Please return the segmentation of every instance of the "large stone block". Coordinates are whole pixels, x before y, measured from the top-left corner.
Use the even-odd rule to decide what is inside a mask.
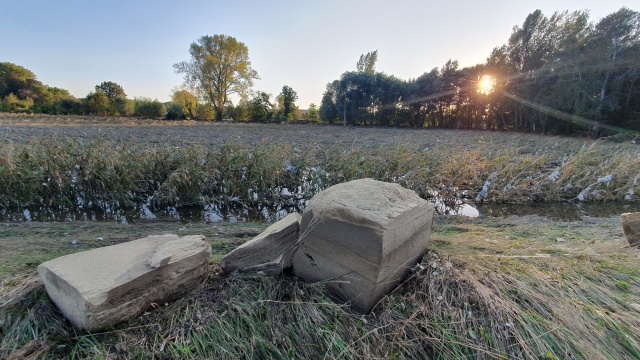
[[[625,213],[621,215],[621,225],[625,236],[630,245],[636,247],[640,247],[640,211],[635,213]]]
[[[131,318],[142,312],[152,303],[166,302],[183,294],[199,283],[207,273],[211,249],[202,235],[181,237],[168,235],[151,236],[125,243],[63,256],[44,263],[38,266],[38,272],[44,283],[49,296],[68,320],[77,328],[90,331],[97,331]]]
[[[292,259],[294,254],[298,247],[298,237],[299,225],[301,217],[298,213],[292,213],[270,226],[261,234],[232,251],[223,258],[220,265],[224,272],[228,273],[236,270],[241,272],[262,271],[270,275],[277,275],[281,274],[283,270],[292,266]]]
[[[367,179],[363,179],[333,186],[318,194],[311,200],[302,217],[300,229],[300,244],[292,262],[297,276],[313,281],[325,281],[334,293],[360,311],[369,312],[377,302],[398,284],[406,275],[409,269],[421,259],[429,243],[434,209],[434,205],[422,199],[413,191],[403,188],[399,185]]]

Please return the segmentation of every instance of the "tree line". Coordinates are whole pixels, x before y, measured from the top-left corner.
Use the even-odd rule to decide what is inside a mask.
[[[282,92],[272,99],[272,95],[262,91],[248,92],[248,96],[244,93],[236,106],[228,98],[217,106],[205,96],[201,95],[196,87],[191,87],[186,84],[173,90],[170,101],[164,103],[144,97],[129,99],[121,85],[111,81],[104,81],[85,97],[79,99],[71,95],[67,90],[42,84],[30,70],[12,63],[2,62],[0,66],[0,112],[37,113],[61,115],[133,116],[137,117],[175,120],[180,119],[209,121],[214,120],[230,119],[243,121],[272,122],[303,121],[319,121],[318,109],[313,103],[307,112],[302,112],[295,103],[299,96],[290,86],[283,86]]]
[[[98,85],[84,98],[79,99],[70,94],[67,90],[46,85],[38,80],[33,72],[21,66],[7,62],[0,62],[0,111],[7,112],[39,113],[61,115],[106,115],[133,116],[153,118],[165,116],[165,105],[156,100],[142,97],[140,98],[128,99],[122,87],[115,82],[105,81]]]
[[[361,56],[356,70],[343,73],[339,79],[327,84],[320,107],[320,118],[330,123],[343,123],[357,125],[428,127],[484,129],[509,129],[567,134],[580,132],[600,135],[604,132],[618,131],[622,128],[635,131],[640,131],[640,13],[624,7],[594,23],[590,21],[588,11],[558,12],[547,18],[539,9],[528,15],[522,26],[515,26],[507,43],[493,49],[486,62],[472,67],[460,68],[458,61],[449,59],[441,68],[435,68],[414,79],[404,80],[375,70],[377,51]]]
[[[432,69],[414,79],[405,80],[376,70],[378,50],[361,55],[354,71],[348,71],[327,85],[319,109],[314,103],[304,112],[296,105],[297,93],[286,84],[277,96],[261,91],[252,91],[253,80],[260,78],[251,65],[246,45],[227,35],[202,36],[189,46],[189,60],[174,64],[174,71],[184,76],[184,86],[173,90],[171,101],[164,103],[146,98],[128,99],[121,86],[111,81],[103,82],[84,98],[76,99],[66,90],[41,84],[30,70],[11,63],[0,63],[0,111],[131,116],[174,119],[222,120],[227,119],[264,122],[313,121],[368,126],[393,126],[515,130],[565,134],[588,133],[596,136],[621,131],[640,131],[640,13],[624,7],[595,22],[590,20],[588,11],[556,12],[549,17],[537,10],[527,16],[523,24],[514,27],[507,43],[492,50],[485,63],[461,69],[457,60],[449,60],[441,67]],[[231,97],[239,99],[235,105]]]

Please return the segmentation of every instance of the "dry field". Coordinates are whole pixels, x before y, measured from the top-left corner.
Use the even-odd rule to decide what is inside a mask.
[[[218,147],[230,142],[243,146],[254,146],[266,143],[293,145],[304,150],[315,148],[328,149],[335,147],[373,149],[391,149],[401,146],[414,147],[421,150],[444,147],[470,151],[481,149],[489,152],[514,146],[521,154],[534,154],[543,151],[551,157],[559,157],[572,154],[596,142],[588,139],[490,131],[364,127],[348,127],[311,124],[255,124],[251,123],[178,121],[99,117],[30,115],[0,113],[0,140],[19,144],[43,138],[92,140],[101,139],[122,143],[141,143],[181,145],[203,145],[209,147]],[[609,148],[618,148],[620,144],[607,144]]]
[[[78,203],[114,210],[148,204],[156,209],[214,204],[229,206],[233,200],[246,208],[275,208],[301,200],[307,200],[316,192],[333,184],[365,177],[400,183],[426,198],[436,198],[458,205],[462,202],[515,203],[574,201],[637,201],[640,190],[640,148],[630,141],[622,142],[507,132],[431,129],[375,128],[318,125],[179,122],[112,118],[39,116],[0,114],[0,209],[20,211],[25,208],[55,208],[72,209]],[[293,195],[282,195],[285,188]]]
[[[86,221],[0,222],[0,358],[25,359],[213,359],[317,359],[640,359],[640,252],[626,245],[617,216],[598,218],[583,216],[564,222],[536,216],[459,217],[439,215],[434,220],[432,240],[427,256],[413,274],[379,304],[371,315],[362,315],[333,300],[322,284],[308,284],[289,274],[279,277],[223,276],[217,264],[221,257],[266,227],[266,223],[230,223],[160,217],[128,223]],[[277,207],[307,198],[330,184],[365,177],[398,182],[425,197],[436,196],[472,202],[488,181],[486,202],[526,203],[565,200],[621,200],[630,204],[638,200],[640,169],[639,148],[630,143],[502,132],[419,129],[363,128],[318,125],[206,123],[97,118],[11,115],[0,114],[0,208],[71,208],[87,201],[111,207],[135,206],[140,201],[158,209],[213,204],[253,207],[259,204]],[[62,317],[50,301],[35,271],[37,265],[56,256],[167,232],[205,235],[213,249],[211,276],[189,296],[97,334],[78,333]],[[283,190],[299,187],[299,191],[285,197]]]

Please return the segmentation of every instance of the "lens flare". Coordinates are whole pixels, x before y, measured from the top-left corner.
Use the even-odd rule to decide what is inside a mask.
[[[478,86],[478,90],[477,90],[479,93],[487,95],[493,92],[496,82],[494,78],[490,75],[484,75],[479,79]]]

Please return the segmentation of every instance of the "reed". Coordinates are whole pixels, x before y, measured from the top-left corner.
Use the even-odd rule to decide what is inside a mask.
[[[482,144],[474,147],[436,146],[427,150],[401,145],[388,148],[370,148],[359,146],[312,147],[300,149],[294,145],[261,143],[250,145],[228,142],[221,146],[194,144],[178,146],[173,143],[124,143],[102,138],[86,140],[75,138],[53,139],[38,138],[22,143],[0,142],[0,207],[6,212],[28,208],[55,209],[99,208],[113,211],[143,204],[157,210],[169,207],[200,206],[210,204],[275,208],[303,203],[319,191],[334,184],[365,177],[399,183],[415,191],[424,198],[438,197],[453,200],[520,203],[544,201],[550,202],[571,200],[590,201],[636,201],[640,190],[640,159],[636,145],[594,142],[580,150],[559,156],[556,152],[538,151],[530,154],[512,143],[499,147]],[[486,194],[479,196],[486,184]]]

